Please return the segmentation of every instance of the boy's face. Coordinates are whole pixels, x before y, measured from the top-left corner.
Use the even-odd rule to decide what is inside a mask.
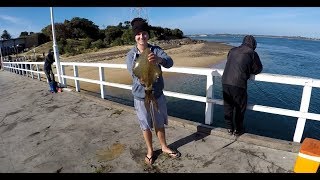
[[[135,40],[137,44],[142,45],[146,45],[149,38],[149,36],[148,32],[144,31],[143,31],[141,32],[140,32],[135,35]]]

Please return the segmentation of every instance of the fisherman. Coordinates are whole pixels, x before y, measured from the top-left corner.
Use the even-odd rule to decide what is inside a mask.
[[[244,37],[242,44],[238,47],[232,48],[229,52],[227,56],[227,60],[225,68],[222,77],[223,96],[224,102],[224,117],[228,134],[236,136],[242,135],[245,131],[243,124],[245,111],[247,106],[247,81],[250,77],[251,74],[258,74],[262,71],[263,67],[261,63],[260,59],[256,51],[257,43],[255,39],[252,35],[248,35]],[[235,124],[233,124],[233,118],[234,108],[235,110]]]
[[[49,83],[50,91],[51,93],[55,93],[57,92],[56,88],[56,84],[54,74],[52,70],[52,65],[54,62],[54,58],[53,53],[51,48],[48,52],[48,53],[45,59],[44,66],[44,71],[46,75],[48,83]]]
[[[166,141],[165,132],[165,127],[168,123],[168,117],[167,112],[166,99],[163,93],[164,83],[162,75],[160,75],[156,82],[153,85],[153,94],[156,100],[158,110],[153,109],[153,113],[147,112],[144,100],[145,96],[145,87],[144,82],[146,82],[146,79],[139,79],[133,72],[133,68],[137,59],[142,52],[147,48],[151,49],[151,53],[147,56],[149,63],[154,63],[158,65],[161,71],[161,66],[167,68],[173,67],[173,62],[172,58],[165,53],[159,46],[153,46],[148,43],[149,37],[150,36],[148,23],[142,18],[134,18],[131,22],[131,24],[136,43],[136,44],[127,54],[126,61],[128,70],[133,79],[132,92],[134,99],[134,106],[139,122],[147,148],[147,154],[145,158],[145,162],[149,165],[153,164],[155,159],[154,154],[152,142],[152,131],[153,125],[151,115],[154,115],[155,125],[154,129],[157,136],[160,142],[162,152],[168,155],[173,158],[180,157],[180,153],[169,148]]]

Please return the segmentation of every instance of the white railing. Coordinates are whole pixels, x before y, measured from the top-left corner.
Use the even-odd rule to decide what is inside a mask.
[[[294,142],[300,142],[302,137],[305,125],[307,119],[320,121],[320,114],[310,113],[308,112],[312,89],[313,87],[320,88],[320,80],[316,79],[294,76],[262,73],[257,75],[251,75],[250,80],[258,81],[303,86],[303,89],[300,107],[299,111],[281,108],[266,106],[255,104],[249,104],[246,108],[250,110],[268,113],[294,117],[298,118],[295,133],[293,139]],[[66,85],[66,78],[75,80],[75,87],[76,91],[80,92],[80,85],[79,81],[81,81],[98,84],[100,85],[101,98],[105,98],[105,86],[109,86],[131,90],[132,86],[123,84],[107,82],[105,81],[104,72],[104,68],[115,68],[126,69],[126,64],[88,63],[61,62],[62,75],[62,83]],[[163,92],[167,96],[206,103],[205,114],[205,124],[211,125],[213,121],[214,104],[223,105],[223,99],[214,99],[213,89],[214,83],[214,77],[223,75],[223,70],[219,69],[201,68],[179,67],[173,67],[169,69],[163,68],[163,72],[170,72],[190,74],[207,76],[206,91],[206,96],[196,96],[196,95],[180,93],[168,91]],[[33,73],[37,73],[38,80],[41,80],[40,75],[45,73],[39,70],[39,65],[43,65],[43,62],[3,62],[5,68],[12,72],[15,72],[22,75],[23,73],[29,75],[25,72],[30,72],[32,78],[34,78]],[[79,66],[92,67],[97,67],[99,70],[99,80],[95,80],[79,77],[78,68]],[[64,66],[73,66],[74,76],[69,76],[65,75]],[[31,67],[35,65],[36,71]]]

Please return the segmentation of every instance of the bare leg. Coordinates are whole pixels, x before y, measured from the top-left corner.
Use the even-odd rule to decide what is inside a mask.
[[[151,133],[150,129],[146,129],[148,130],[144,130],[143,133],[144,138],[147,146],[147,155],[149,158],[153,156],[153,152],[152,139],[152,131]]]
[[[164,153],[172,154],[173,155],[170,156],[175,157],[175,156],[176,155],[171,153],[174,153],[175,152],[171,150],[168,146],[166,142],[165,133],[165,128],[158,128],[160,129],[155,129],[157,136],[160,142],[161,148]]]

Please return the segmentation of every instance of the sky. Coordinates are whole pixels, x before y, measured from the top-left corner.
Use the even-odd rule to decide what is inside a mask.
[[[312,38],[320,38],[320,20],[316,20],[320,18],[320,7],[226,7],[147,7],[143,8],[129,7],[53,7],[54,23],[61,23],[65,20],[70,20],[74,17],[86,18],[97,24],[101,30],[109,25],[118,25],[120,22],[129,21],[138,16],[148,19],[150,25],[155,26],[167,27],[172,29],[177,28],[183,31],[184,35],[201,34],[215,34],[219,33],[242,34],[264,35],[287,36],[300,36]],[[41,29],[51,24],[50,7],[0,7],[0,33],[6,30],[11,34],[12,38],[18,37],[22,31],[33,32],[41,32]]]

